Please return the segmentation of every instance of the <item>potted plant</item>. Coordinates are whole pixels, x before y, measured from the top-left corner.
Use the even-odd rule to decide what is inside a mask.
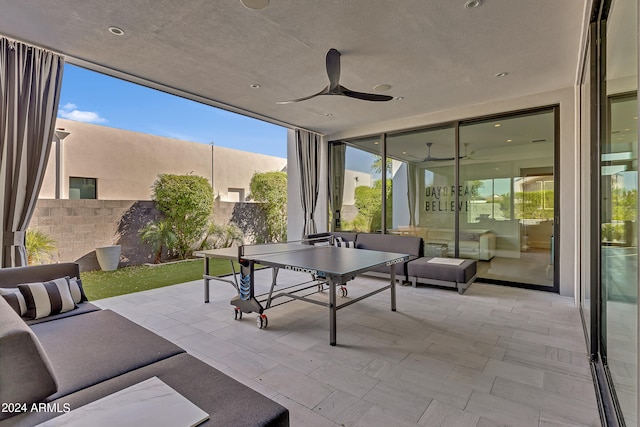
[[[97,259],[100,266],[103,271],[112,271],[117,269],[119,264],[121,252],[121,245],[111,245],[109,246],[99,247],[95,250]]]

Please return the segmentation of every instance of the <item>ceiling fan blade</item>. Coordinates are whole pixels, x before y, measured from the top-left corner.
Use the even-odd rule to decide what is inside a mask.
[[[325,95],[329,93],[328,88],[329,90],[328,86],[321,91],[315,94],[306,97],[285,101],[278,101],[275,103],[280,104],[288,104],[302,101],[310,99],[316,97],[316,96]]]
[[[371,101],[375,101],[379,102],[392,100],[393,98],[392,96],[386,95],[375,94],[352,91],[340,85],[341,93],[345,96],[362,100]]]
[[[326,59],[326,69],[330,84],[329,85],[329,92],[332,93],[336,91],[339,91],[340,87],[339,82],[341,69],[340,64],[340,59],[341,53],[337,50],[332,48],[327,52]]]
[[[345,96],[357,99],[369,101],[388,101],[393,99],[393,96],[358,92],[352,91],[340,85],[339,81],[341,69],[340,60],[341,55],[339,51],[333,48],[330,48],[326,55],[326,69],[329,80],[329,85],[320,92],[316,94],[301,98],[285,101],[278,101],[277,104],[286,104],[298,102],[310,99],[320,95],[336,95]]]
[[[428,149],[427,157],[425,158],[424,158],[423,162],[430,161],[448,161],[453,160],[456,158],[454,157],[449,157],[445,158],[441,157],[432,157],[431,154],[431,147],[433,144],[433,142],[427,142],[426,145]]]

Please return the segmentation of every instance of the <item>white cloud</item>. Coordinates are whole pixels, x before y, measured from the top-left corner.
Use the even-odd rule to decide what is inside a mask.
[[[96,112],[78,110],[76,105],[72,103],[68,103],[58,110],[58,117],[75,121],[91,123],[104,123],[108,120],[102,117]]]

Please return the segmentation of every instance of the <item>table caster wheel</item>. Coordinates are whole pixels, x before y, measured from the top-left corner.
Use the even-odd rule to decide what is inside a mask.
[[[257,317],[256,322],[259,329],[264,329],[266,328],[268,324],[268,320],[266,315],[262,314],[261,314]]]
[[[341,295],[343,298],[347,296],[348,295],[348,291],[346,287],[342,286],[340,289],[341,293]]]
[[[235,307],[234,310],[234,320],[241,320],[242,318],[242,311],[237,307]]]

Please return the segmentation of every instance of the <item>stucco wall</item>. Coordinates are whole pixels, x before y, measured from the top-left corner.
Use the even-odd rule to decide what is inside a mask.
[[[71,133],[62,141],[62,177],[61,198],[68,198],[69,177],[97,178],[97,197],[102,200],[151,200],[151,187],[158,174],[163,173],[199,175],[211,180],[213,160],[214,193],[220,201],[230,201],[228,191],[231,187],[243,189],[246,197],[249,193],[249,184],[254,172],[279,171],[286,170],[287,159],[222,147],[203,144],[62,119],[57,119],[56,127]],[[54,198],[56,185],[56,143],[52,148],[39,198]]]

